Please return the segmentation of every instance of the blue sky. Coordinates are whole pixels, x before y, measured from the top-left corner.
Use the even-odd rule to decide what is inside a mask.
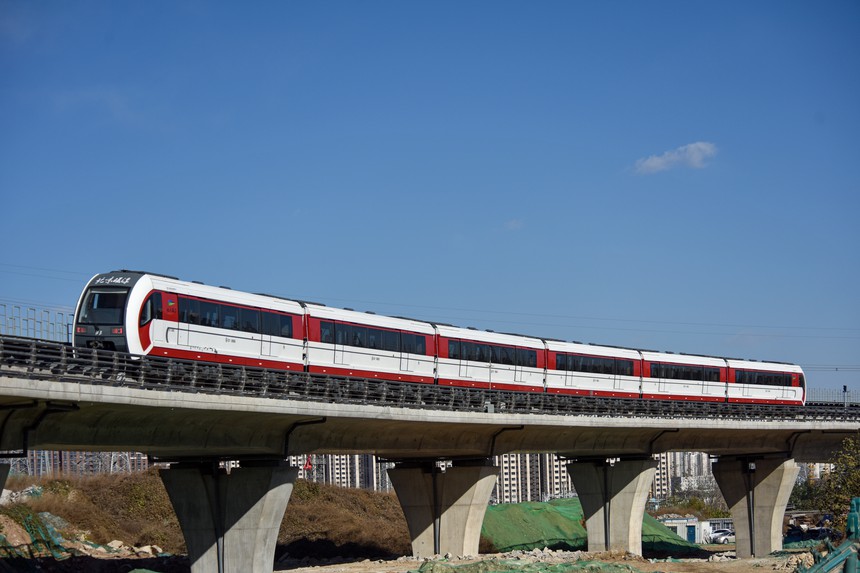
[[[258,2],[0,2],[0,179],[5,247],[0,255],[0,302],[71,307],[90,275],[119,268],[143,269],[243,290],[283,294],[340,306],[531,335],[653,349],[786,361],[804,365],[811,387],[860,389],[860,8],[858,2]]]

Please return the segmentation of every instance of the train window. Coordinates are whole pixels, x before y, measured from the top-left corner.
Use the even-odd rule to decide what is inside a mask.
[[[402,351],[408,353],[423,355],[426,355],[426,343],[424,335],[406,333],[402,333],[401,336]],[[449,358],[459,359],[459,341],[449,341]],[[456,345],[457,356],[452,356],[452,344]]]
[[[616,367],[616,371],[617,375],[630,376],[634,376],[634,365],[633,361],[627,360],[616,359],[615,363]]]
[[[461,341],[461,347],[462,359],[472,361],[476,361],[480,354],[480,352],[477,344],[471,342]]]
[[[494,364],[505,365],[515,365],[516,361],[516,349],[504,346],[494,346],[490,346],[492,355],[492,361]]]
[[[400,332],[394,331],[386,331],[382,331],[382,348],[387,351],[398,352],[400,351],[401,343],[401,337]]]
[[[601,374],[615,374],[615,368],[614,359],[609,359],[597,357],[584,356],[580,357],[575,357],[575,366],[578,361],[580,367],[575,369],[583,372]]]
[[[366,347],[372,349],[382,349],[382,331],[378,330],[379,329],[368,328],[367,331]]]
[[[461,344],[459,340],[449,340],[448,347],[448,357],[452,359],[459,360],[461,357]]]
[[[148,297],[142,309],[139,325],[143,326],[147,324],[152,320],[162,318],[162,300],[161,293],[155,292]]]
[[[234,330],[240,330],[240,320],[239,316],[240,308],[228,305],[219,305],[220,327],[222,328]]]
[[[128,290],[97,290],[93,289],[88,292],[77,322],[85,324],[118,325],[123,324],[123,312],[128,294]]]
[[[244,308],[239,308],[239,329],[245,332],[256,333],[260,333],[260,311],[256,309]]]
[[[537,351],[528,349],[518,348],[516,350],[516,363],[518,366],[534,368],[537,367]]]
[[[610,358],[599,358],[595,360],[598,366],[602,371],[602,373],[614,375],[616,373],[615,366],[615,360]]]
[[[350,336],[349,341],[352,346],[361,347],[367,347],[367,329],[363,327],[356,326],[352,326],[350,332]]]
[[[191,324],[200,324],[200,301],[195,299],[189,299],[185,297],[179,297],[179,308],[180,322]]]
[[[460,345],[461,355],[462,359],[477,362],[483,362],[487,363],[491,362],[493,353],[491,345],[489,345],[466,341],[461,341]]]
[[[503,347],[497,346],[491,346],[491,358],[493,364],[499,364],[499,365],[503,364],[502,359],[502,353]]]
[[[262,334],[287,338],[292,338],[292,316],[263,311],[261,316],[262,320]]]
[[[199,300],[200,314],[200,324],[203,326],[214,327],[218,328],[221,324],[219,315],[220,305],[217,303]]]
[[[293,338],[293,317],[291,316],[278,314],[280,325],[280,331],[279,336],[287,338]]]
[[[612,375],[616,374],[616,360],[609,358],[603,358],[599,359],[602,370],[604,374],[612,374]]]
[[[705,380],[712,381],[719,381],[719,369],[713,368],[706,368],[701,366],[687,365],[657,364],[651,364],[651,377],[678,380],[688,380],[701,381]]]
[[[602,369],[595,363],[595,359],[591,357],[587,357],[578,357],[579,359],[580,368],[578,370],[589,373],[602,373]]]
[[[354,325],[341,324],[337,323],[335,328],[337,343],[357,347],[365,347],[367,339],[367,328]]]
[[[419,353],[418,350],[418,339],[421,338],[423,342],[423,337],[416,335],[410,333],[402,332],[400,338],[401,342],[401,346],[402,352],[415,354]]]
[[[334,323],[325,321],[320,322],[320,341],[323,343],[327,343],[331,344],[334,343]]]
[[[567,356],[563,354],[556,354],[556,370],[568,370],[567,363]]]

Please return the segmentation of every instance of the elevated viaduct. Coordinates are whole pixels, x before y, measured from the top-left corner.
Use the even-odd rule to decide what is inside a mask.
[[[43,341],[0,336],[0,448],[10,458],[30,449],[141,451],[172,465],[160,473],[182,526],[194,572],[271,572],[277,534],[298,470],[283,463],[289,455],[315,453],[371,453],[398,463],[389,473],[406,517],[416,557],[442,553],[476,555],[483,516],[498,472],[488,461],[495,455],[518,452],[549,452],[563,456],[586,515],[589,550],[619,550],[641,553],[641,527],[646,497],[657,466],[652,456],[667,451],[703,451],[719,457],[712,470],[735,519],[738,556],[764,555],[780,548],[782,516],[798,470],[797,462],[826,461],[846,437],[860,432],[860,404],[812,404],[802,407],[607,399],[587,396],[568,397],[406,384],[377,380],[321,378],[300,374],[130,357],[101,351],[83,351]],[[239,467],[228,473],[218,467],[223,460],[239,460]],[[437,461],[452,461],[445,469]]]

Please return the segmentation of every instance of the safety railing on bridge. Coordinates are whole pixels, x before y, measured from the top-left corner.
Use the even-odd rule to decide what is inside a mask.
[[[548,414],[626,417],[792,420],[860,420],[860,404],[835,403],[806,406],[609,398],[594,396],[572,396],[534,392],[516,392],[492,389],[465,388],[358,378],[338,378],[321,375],[152,357],[141,357],[99,349],[81,348],[40,340],[0,336],[0,377],[17,377],[39,380],[131,387],[140,389],[338,403],[470,412]]]
[[[71,336],[74,313],[73,309],[51,309],[30,307],[14,304],[0,302],[0,335],[24,337],[67,343],[71,342]]]
[[[846,384],[841,390],[834,389],[810,388],[807,391],[807,400],[811,402],[844,403],[848,404],[855,403],[860,403],[860,390],[856,390],[849,389]]]

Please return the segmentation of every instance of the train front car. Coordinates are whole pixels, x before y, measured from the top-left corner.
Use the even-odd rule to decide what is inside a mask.
[[[83,291],[77,305],[74,324],[73,345],[77,347],[101,349],[129,352],[127,313],[132,292],[143,276],[143,273],[122,270],[96,276],[91,279]]]

